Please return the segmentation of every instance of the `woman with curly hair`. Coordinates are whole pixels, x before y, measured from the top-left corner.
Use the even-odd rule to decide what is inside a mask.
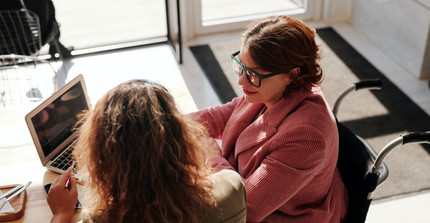
[[[211,160],[212,165],[219,169],[229,169],[237,171],[243,179],[247,193],[247,222],[341,222],[345,218],[348,198],[347,192],[336,166],[338,154],[338,134],[335,119],[318,85],[322,82],[322,71],[317,61],[320,59],[319,48],[315,41],[315,31],[300,21],[286,16],[271,16],[253,22],[242,35],[240,51],[233,53],[231,59],[234,71],[239,76],[238,83],[242,88],[244,95],[234,98],[230,103],[202,110],[192,114],[199,121],[207,126],[211,138],[222,139],[222,148],[215,148],[211,152],[215,156]]]
[[[201,149],[207,147],[207,135],[204,128],[189,117],[181,114],[175,105],[174,99],[162,85],[146,80],[134,80],[118,85],[103,96],[92,111],[85,115],[80,131],[80,136],[73,153],[79,168],[80,178],[87,179],[91,197],[86,197],[90,204],[82,212],[83,222],[244,222],[246,215],[246,194],[240,177],[235,171],[223,171],[216,173],[206,165],[208,153]],[[56,179],[48,195],[48,202],[54,215],[51,222],[65,222],[70,221],[77,198],[75,179],[72,178],[70,191],[64,188],[64,183],[70,170]]]

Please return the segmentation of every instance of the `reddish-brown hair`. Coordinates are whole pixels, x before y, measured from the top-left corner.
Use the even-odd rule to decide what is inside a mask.
[[[243,33],[241,41],[242,43],[242,49],[248,52],[254,63],[264,70],[277,73],[287,73],[296,67],[300,67],[300,73],[296,76],[289,76],[292,81],[288,88],[301,87],[307,84],[315,85],[320,84],[322,77],[322,71],[317,61],[320,59],[319,48],[315,41],[315,30],[309,27],[299,20],[291,18],[287,16],[270,16],[250,23],[248,29]]]
[[[79,172],[87,171],[89,186],[96,196],[90,200],[89,211],[91,218],[105,222],[201,222],[216,204],[210,192],[212,187],[211,181],[207,178],[211,171],[205,164],[205,158],[201,137],[207,136],[204,128],[189,117],[183,115],[178,111],[173,98],[164,88],[159,85],[142,81],[130,81],[119,85],[104,95],[95,106],[94,110],[88,113],[80,131],[80,137],[77,145],[73,153],[78,164]]]

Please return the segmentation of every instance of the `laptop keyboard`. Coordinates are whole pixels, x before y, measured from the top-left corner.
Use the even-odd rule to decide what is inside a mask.
[[[71,166],[73,160],[72,156],[72,152],[75,144],[76,144],[76,140],[72,142],[71,142],[63,152],[58,156],[55,159],[50,165],[57,168],[65,171],[66,170]]]

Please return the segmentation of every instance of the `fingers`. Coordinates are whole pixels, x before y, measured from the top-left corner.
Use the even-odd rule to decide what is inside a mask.
[[[77,195],[77,186],[75,177],[72,175],[70,185],[70,192],[74,194],[76,193]]]
[[[65,183],[67,180],[72,171],[72,167],[69,167],[60,177],[60,183],[66,184]]]
[[[72,169],[70,166],[64,173],[59,176],[53,181],[53,185],[63,184],[64,185],[67,180],[68,177],[71,173]]]
[[[67,176],[70,175],[73,169],[73,166],[71,166],[62,174],[66,174]]]
[[[53,185],[57,184],[59,180],[61,175],[57,177],[56,177],[54,181],[52,183]]]

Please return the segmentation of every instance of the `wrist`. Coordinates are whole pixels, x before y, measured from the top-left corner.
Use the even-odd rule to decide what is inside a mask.
[[[53,216],[51,220],[51,223],[58,223],[71,222],[71,220],[72,214],[57,214]]]

